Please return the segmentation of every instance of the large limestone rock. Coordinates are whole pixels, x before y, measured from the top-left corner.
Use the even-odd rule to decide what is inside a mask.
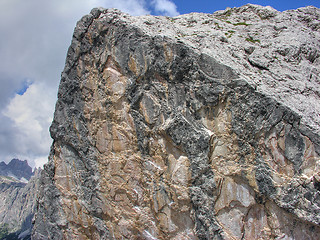
[[[39,204],[33,234],[33,239],[317,239],[320,235],[320,149],[319,124],[320,10],[311,6],[281,13],[269,7],[246,6],[210,14],[194,13],[173,18],[148,16],[133,17],[113,9],[94,9],[77,24],[62,76],[51,134],[54,141],[48,163],[42,173]]]

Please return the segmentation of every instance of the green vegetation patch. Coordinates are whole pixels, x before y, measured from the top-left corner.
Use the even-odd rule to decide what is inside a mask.
[[[259,39],[255,39],[248,37],[250,38],[246,38],[245,40],[252,43],[260,43],[260,40]]]
[[[9,232],[9,228],[7,223],[6,223],[0,226],[0,239],[2,239],[6,237],[7,235],[8,237]]]
[[[222,28],[219,24],[218,22],[213,23],[215,24],[215,25],[218,29],[222,29]]]
[[[232,36],[235,32],[236,31],[230,30],[229,31],[225,33],[226,37],[231,38]]]
[[[245,22],[239,22],[237,23],[232,24],[235,26],[241,26],[241,25],[245,26],[249,26],[252,25]]]

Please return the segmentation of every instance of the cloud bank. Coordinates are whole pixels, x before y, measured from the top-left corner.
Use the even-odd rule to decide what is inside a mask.
[[[154,6],[154,10],[158,13],[162,15],[171,16],[171,17],[179,15],[179,13],[177,10],[177,6],[172,2],[168,0],[155,0],[151,2]]]
[[[1,0],[0,5],[0,80],[1,84],[0,93],[0,161],[9,161],[13,158],[27,159],[32,166],[42,166],[46,161],[52,141],[48,130],[52,120],[60,76],[64,66],[67,49],[70,44],[73,31],[77,21],[94,7],[117,8],[132,15],[142,15],[154,13],[172,16],[178,14],[175,4],[168,0],[147,1],[143,0],[56,0],[52,1],[34,0]]]

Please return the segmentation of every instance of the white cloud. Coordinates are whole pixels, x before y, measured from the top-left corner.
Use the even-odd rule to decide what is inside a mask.
[[[15,96],[4,110],[2,114],[6,117],[11,120],[12,130],[13,130],[10,142],[8,142],[14,150],[15,155],[23,158],[28,158],[30,162],[36,161],[32,164],[38,166],[36,159],[41,159],[42,162],[48,155],[52,141],[49,135],[48,129],[52,121],[54,105],[56,98],[53,94],[53,91],[48,92],[46,86],[42,83],[38,83],[30,86],[24,94]]]
[[[32,160],[31,164],[30,163],[28,164],[33,166],[33,167],[38,168],[42,168],[45,163],[47,163],[48,159],[48,157],[46,156],[42,156],[44,157],[37,157],[33,159]]]
[[[158,12],[163,15],[172,16],[170,17],[179,15],[179,12],[177,11],[177,7],[172,1],[168,0],[153,0],[153,4],[156,12]]]

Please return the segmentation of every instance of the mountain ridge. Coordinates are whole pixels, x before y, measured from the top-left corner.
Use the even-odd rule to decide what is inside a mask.
[[[12,177],[22,181],[27,182],[34,174],[33,170],[32,169],[29,165],[27,160],[22,161],[22,160],[17,159],[13,158],[7,165],[5,162],[0,162],[0,175]]]
[[[36,168],[33,173],[32,169],[28,164],[27,160],[22,161],[17,159],[13,159],[7,164],[3,162],[0,163],[0,196],[1,200],[0,205],[0,239],[15,239],[26,240],[31,239],[32,225],[32,218],[34,214],[36,205],[38,184],[41,170]]]

